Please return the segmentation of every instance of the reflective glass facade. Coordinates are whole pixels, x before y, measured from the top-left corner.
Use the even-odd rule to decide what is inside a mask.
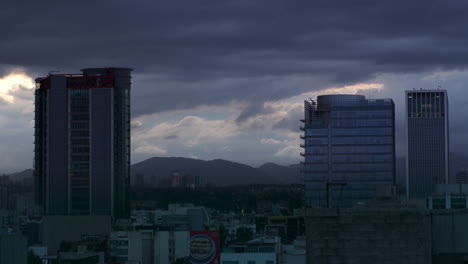
[[[305,186],[305,202],[307,206],[313,206],[323,207],[327,206],[327,185],[328,187],[329,207],[348,207],[358,203],[366,203],[373,199],[376,187],[380,185],[393,185],[395,180],[394,102],[390,99],[367,99],[361,95],[326,95],[318,96],[317,101],[305,101],[304,136],[304,159],[303,167]]]
[[[448,124],[448,100],[446,90],[410,90],[405,92],[406,98],[407,128],[407,196],[410,198],[425,198],[431,195],[435,184],[444,184],[448,183],[449,168],[448,163],[449,147]]]

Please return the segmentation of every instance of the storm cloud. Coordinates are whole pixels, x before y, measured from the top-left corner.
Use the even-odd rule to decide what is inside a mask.
[[[2,36],[0,43],[0,75],[4,76],[18,68],[32,77],[43,76],[54,69],[65,73],[76,73],[80,68],[113,66],[133,68],[132,109],[135,153],[178,155],[188,152],[167,142],[194,142],[189,133],[179,133],[174,129],[181,127],[190,131],[188,120],[197,120],[196,125],[209,124],[216,130],[222,125],[241,134],[225,133],[240,143],[228,148],[221,142],[212,148],[218,151],[229,149],[230,158],[244,155],[235,152],[242,144],[249,145],[250,150],[255,147],[246,138],[256,133],[259,146],[262,138],[273,138],[282,142],[292,142],[284,153],[294,153],[292,144],[298,145],[291,132],[297,130],[302,108],[296,105],[315,92],[327,91],[331,87],[340,88],[336,92],[349,92],[348,86],[370,82],[382,84],[386,88],[374,95],[395,98],[399,114],[403,112],[402,101],[403,90],[425,85],[432,89],[445,80],[447,84],[457,88],[448,92],[452,105],[463,107],[466,102],[460,97],[468,63],[467,1],[257,1],[239,0],[161,1],[87,1],[69,2],[65,1],[17,3],[1,3],[0,20]],[[156,139],[150,137],[138,142],[138,137],[155,129],[159,132],[172,132]],[[461,138],[466,125],[460,121],[451,122],[457,134],[452,138]],[[458,72],[455,78],[445,76],[429,79],[432,74]],[[397,134],[401,134],[403,120],[397,120]],[[202,153],[220,154],[214,150],[204,149]],[[290,107],[274,107],[285,102],[291,103]],[[241,130],[255,131],[243,136]],[[162,129],[159,123],[167,124],[168,128]],[[211,140],[206,141],[205,148],[211,145]],[[193,156],[201,156],[194,149]],[[403,142],[401,135],[398,140],[401,146]]]
[[[468,59],[468,38],[465,32],[468,20],[465,13],[468,3],[460,1],[219,1],[123,1],[101,2],[80,1],[72,4],[58,1],[48,4],[32,2],[27,5],[10,3],[1,4],[0,19],[3,26],[0,59],[4,66],[28,66],[28,70],[44,74],[49,70],[74,71],[81,68],[107,65],[133,67],[136,75],[145,81],[133,93],[138,102],[134,109],[134,115],[184,108],[188,109],[203,104],[221,105],[233,100],[246,102],[246,110],[252,109],[251,103],[285,98],[314,89],[319,90],[331,85],[343,85],[367,80],[380,73],[401,73],[433,70],[465,69]],[[308,75],[317,81],[307,86],[271,85],[277,82],[287,82],[287,76]]]

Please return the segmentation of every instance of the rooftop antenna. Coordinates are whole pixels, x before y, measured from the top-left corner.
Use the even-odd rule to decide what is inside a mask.
[[[313,104],[311,105],[315,105],[316,103],[316,101],[312,98],[314,97],[309,97],[309,101]]]

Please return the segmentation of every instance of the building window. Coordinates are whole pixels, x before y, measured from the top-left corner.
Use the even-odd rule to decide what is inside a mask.
[[[246,262],[248,263],[246,264],[256,264],[256,261],[252,260],[250,260]]]
[[[446,207],[446,202],[445,198],[433,198],[433,209],[445,209]]]
[[[258,252],[258,248],[256,247],[247,247],[245,250],[246,253],[256,253]]]
[[[274,261],[268,260],[269,261],[265,261],[265,264],[274,264]]]
[[[451,208],[458,209],[462,209],[466,208],[466,201],[465,197],[459,197],[455,198],[451,198]]]
[[[275,252],[274,247],[260,247],[259,250],[259,252],[264,253],[268,253]]]

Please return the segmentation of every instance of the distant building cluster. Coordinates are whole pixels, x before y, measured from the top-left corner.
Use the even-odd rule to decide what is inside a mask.
[[[449,124],[448,98],[446,90],[409,90],[405,92],[406,152],[406,182],[402,187],[396,184],[395,104],[392,99],[376,99],[358,95],[322,95],[304,102],[302,165],[304,184],[267,186],[255,184],[237,191],[227,188],[220,191],[233,191],[231,196],[219,195],[207,184],[202,176],[186,173],[176,168],[163,177],[147,177],[140,173],[130,174],[130,108],[131,68],[87,68],[80,74],[52,74],[36,79],[35,102],[34,183],[27,180],[13,182],[8,176],[0,176],[0,263],[78,263],[101,264],[107,263],[144,264],[288,264],[323,263],[465,263],[468,258],[467,228],[468,214],[468,171],[464,168],[457,173],[455,182],[449,182]],[[182,202],[184,194],[197,195],[192,203]],[[155,191],[165,197],[154,199]],[[212,206],[202,205],[211,202]]]
[[[203,188],[207,186],[205,178],[199,175],[193,175],[186,173],[185,174],[177,170],[173,170],[168,177],[157,180],[157,177],[148,178],[145,174],[140,173],[136,173],[134,177],[133,186],[136,188],[186,188],[190,189]]]
[[[248,263],[248,261],[256,261],[256,263],[305,263],[304,223],[300,215],[285,216],[260,213],[261,214],[242,214],[224,213],[208,208],[194,206],[193,204],[170,204],[167,210],[140,210],[132,212],[132,231],[116,231],[111,233],[110,242],[110,254],[113,261],[130,261],[145,263],[173,263],[179,260],[190,259],[195,263],[193,254],[194,240],[206,235],[211,237],[220,244],[216,246],[219,254],[218,263]],[[283,244],[281,237],[293,239],[289,243]],[[155,262],[144,262],[151,259]]]

